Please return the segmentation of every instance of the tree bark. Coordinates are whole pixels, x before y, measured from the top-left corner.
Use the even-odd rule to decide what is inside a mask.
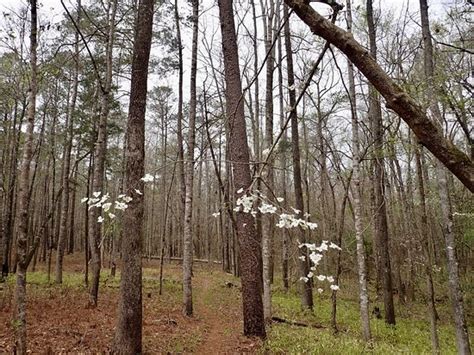
[[[292,161],[293,163],[293,177],[295,196],[295,208],[300,211],[295,218],[303,218],[304,212],[304,206],[302,184],[300,156],[299,140],[298,121],[296,106],[296,95],[294,74],[293,65],[293,56],[291,44],[290,30],[288,18],[289,16],[287,6],[284,6],[284,16],[285,20],[284,32],[287,63],[287,78],[289,90],[289,104],[292,109],[290,114],[291,130]],[[299,281],[301,284],[301,303],[303,308],[312,310],[313,306],[313,298],[311,284],[310,282]],[[300,277],[307,277],[310,271],[307,251],[303,248],[298,248],[300,256],[305,256],[304,260],[298,258],[298,264]],[[298,240],[301,244],[306,242],[306,235],[304,229],[298,228]]]
[[[26,312],[26,275],[28,264],[28,246],[27,241],[28,237],[29,213],[29,198],[30,170],[33,153],[34,125],[36,110],[37,80],[37,0],[30,0],[30,83],[28,97],[27,124],[25,141],[23,149],[23,155],[19,180],[19,191],[18,195],[19,203],[19,217],[17,241],[17,258],[16,281],[14,297],[14,314],[16,330],[16,353],[23,355],[27,353]]]
[[[436,125],[428,119],[422,108],[387,75],[370,55],[368,51],[355,40],[352,35],[336,26],[319,14],[304,0],[285,0],[286,4],[293,9],[300,19],[308,25],[313,33],[325,39],[342,51],[366,77],[385,99],[388,107],[397,113],[408,125],[413,131],[421,143],[453,173],[470,191],[474,193],[474,163],[462,152],[446,139]]]
[[[108,26],[106,50],[106,70],[104,87],[100,82],[101,88],[99,123],[97,137],[95,144],[94,157],[94,164],[92,180],[92,193],[99,192],[103,195],[104,180],[105,158],[107,146],[107,124],[110,107],[112,76],[112,60],[115,29],[115,16],[117,8],[117,0],[110,0],[109,5]],[[100,246],[101,242],[101,225],[98,221],[98,217],[101,216],[101,211],[98,207],[90,208],[89,225],[89,241],[91,256],[90,266],[91,272],[91,283],[89,291],[89,306],[93,307],[97,307],[100,274],[101,266]]]
[[[357,106],[353,64],[348,59],[349,100],[350,99],[352,121],[352,144],[353,156],[352,163],[353,175],[352,179],[354,184],[353,197],[353,202],[356,244],[359,288],[359,299],[362,333],[365,341],[369,341],[371,337],[369,310],[369,299],[367,283],[367,275],[366,256],[363,235],[362,207],[360,162],[361,158],[360,153],[359,122],[357,112]],[[347,0],[347,19],[348,31],[352,32],[352,23],[351,0]]]
[[[421,155],[422,154],[421,147],[415,147],[415,155],[416,171],[418,183],[418,189],[421,211],[421,231],[420,229],[422,247],[425,255],[425,269],[427,280],[428,302],[430,316],[431,336],[432,349],[434,354],[439,354],[440,352],[439,341],[437,328],[437,317],[434,286],[432,275],[432,260],[429,245],[429,236],[430,230],[428,224],[426,201],[423,172],[422,168]]]
[[[381,106],[378,94],[372,85],[369,85],[369,117],[372,123],[374,140],[375,159],[374,166],[374,180],[375,204],[374,208],[375,238],[378,242],[380,258],[382,269],[385,323],[395,325],[395,313],[393,299],[392,281],[388,230],[386,206],[385,195],[385,179],[383,139],[383,123]],[[372,0],[367,0],[367,9],[366,7],[369,39],[370,56],[376,61],[377,56],[376,39],[376,31],[373,14]]]
[[[232,4],[233,0],[218,0],[222,38],[226,91],[226,113],[229,124],[229,142],[230,158],[232,165],[236,195],[239,196],[243,193],[237,193],[241,188],[244,192],[251,185],[251,179],[249,163],[249,152],[246,129],[238,55],[237,42]],[[245,336],[257,336],[262,338],[266,336],[265,330],[262,299],[261,294],[262,285],[261,278],[261,264],[260,259],[261,251],[260,240],[258,240],[253,218],[249,213],[238,212],[236,218],[237,229],[240,251],[240,268],[242,283],[242,289],[244,332]]]
[[[136,23],[133,54],[130,99],[127,129],[127,140],[125,156],[125,194],[133,198],[128,207],[124,212],[123,225],[122,256],[123,255],[117,323],[114,348],[115,352],[122,354],[135,354],[142,353],[142,266],[141,261],[144,213],[144,204],[143,195],[136,193],[135,190],[144,191],[144,182],[140,179],[144,176],[145,148],[145,120],[148,68],[152,36],[153,16],[153,0],[140,0],[138,7],[138,18]]]
[[[72,89],[71,96],[67,111],[66,126],[64,161],[64,172],[62,182],[63,189],[62,200],[62,208],[60,212],[60,227],[57,247],[56,264],[55,283],[59,284],[62,283],[63,260],[64,254],[65,244],[68,232],[69,201],[70,197],[70,189],[69,185],[70,179],[70,168],[72,145],[73,137],[74,117],[78,88],[79,66],[79,36],[76,30],[75,38],[74,57],[74,63]],[[77,5],[77,23],[79,26],[80,20],[81,4],[81,0],[78,0]]]
[[[186,171],[185,176],[186,180],[185,195],[184,224],[183,239],[183,313],[188,316],[193,315],[192,286],[192,270],[193,248],[193,203],[194,161],[195,137],[196,105],[197,107],[196,96],[196,82],[197,64],[199,9],[199,4],[198,0],[192,0],[193,13],[192,17],[193,27],[192,52],[190,87],[189,121],[188,134],[188,141],[187,160],[185,164]]]
[[[266,19],[263,24],[266,25],[265,38],[265,50],[268,54],[266,64],[266,86],[265,109],[265,142],[266,148],[269,152],[273,144],[273,117],[274,113],[273,98],[274,56],[274,46],[272,49],[273,33],[273,26],[275,7],[274,1],[270,0],[268,5]],[[264,317],[267,324],[271,322],[272,315],[271,304],[271,272],[272,246],[274,235],[274,226],[275,224],[273,216],[269,214],[262,223],[263,227],[262,239],[263,295]],[[267,196],[270,197],[274,192],[274,175],[273,168],[274,160],[271,155],[268,160],[266,182],[268,191]]]

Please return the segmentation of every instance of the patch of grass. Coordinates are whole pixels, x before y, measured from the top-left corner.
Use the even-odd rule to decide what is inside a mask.
[[[189,333],[184,336],[175,336],[169,344],[168,348],[166,349],[166,353],[189,353],[193,352],[202,341],[202,334],[200,330],[196,330]]]
[[[382,319],[371,319],[371,326],[373,338],[372,343],[366,344],[362,339],[358,303],[342,296],[338,301],[337,315],[339,333],[335,335],[330,325],[331,313],[331,301],[329,297],[315,296],[315,304],[314,313],[301,311],[299,296],[293,292],[286,294],[278,290],[273,296],[273,302],[274,314],[287,320],[304,322],[311,325],[319,324],[322,328],[292,326],[287,324],[274,324],[268,332],[268,337],[262,349],[263,352],[278,353],[346,354],[358,354],[362,353],[381,354],[430,354],[431,350],[429,321],[425,319],[426,311],[411,317],[398,317],[396,327],[386,326]],[[439,327],[441,354],[456,354],[455,335],[452,325],[442,323]],[[426,310],[426,306],[421,304],[411,305],[418,310]]]

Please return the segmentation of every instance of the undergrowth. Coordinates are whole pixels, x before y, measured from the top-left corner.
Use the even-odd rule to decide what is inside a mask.
[[[315,296],[315,303],[314,312],[301,311],[299,295],[294,292],[287,293],[277,289],[273,296],[273,309],[274,315],[291,321],[300,321],[310,326],[304,327],[280,323],[272,325],[268,332],[268,337],[263,347],[262,352],[279,353],[343,354],[431,354],[430,329],[426,306],[422,304],[411,305],[416,311],[408,318],[405,311],[398,315],[396,326],[387,326],[382,319],[371,318],[371,325],[373,340],[369,343],[365,343],[362,338],[358,303],[352,298],[356,295],[341,294],[337,303],[337,324],[338,330],[336,334],[331,326],[331,300],[329,294]],[[455,332],[448,315],[442,313],[438,331],[442,354],[456,354],[455,337]],[[405,309],[401,304],[398,309]]]

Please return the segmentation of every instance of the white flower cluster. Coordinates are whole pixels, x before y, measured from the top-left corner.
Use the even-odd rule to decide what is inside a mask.
[[[119,195],[115,201],[110,202],[108,201],[110,197],[108,193],[102,195],[102,192],[93,192],[92,197],[85,197],[81,199],[81,203],[86,203],[87,201],[89,211],[92,208],[101,208],[107,215],[111,220],[116,218],[116,214],[114,214],[111,210],[112,207],[115,213],[116,210],[120,210],[122,211],[128,208],[128,203],[132,201],[132,197],[123,194]],[[97,222],[99,223],[103,223],[105,219],[101,216],[99,216]],[[136,190],[136,193],[142,194],[139,190]]]
[[[147,182],[152,182],[156,179],[154,178],[158,178],[157,176],[153,176],[153,175],[146,173],[148,174],[144,174],[146,175],[140,179],[146,183]]]
[[[237,199],[236,204],[238,206],[234,208],[234,211],[238,212],[242,209],[244,213],[250,213],[254,212],[256,215],[256,211],[252,209],[254,202],[259,198],[255,195],[250,194],[246,195],[243,195]]]
[[[317,223],[310,222],[296,217],[294,214],[287,214],[283,213],[279,215],[279,220],[276,226],[280,228],[286,228],[288,229],[297,227],[301,227],[301,228],[306,230],[308,229],[313,230],[317,228]]]
[[[339,286],[333,283],[335,280],[333,276],[329,276],[323,275],[314,276],[314,272],[319,264],[323,257],[323,253],[329,250],[329,249],[342,250],[339,246],[333,243],[326,240],[323,240],[319,247],[312,243],[304,243],[299,245],[300,249],[306,247],[309,252],[309,258],[312,264],[310,271],[307,276],[302,277],[299,279],[307,283],[311,278],[315,277],[318,281],[322,282],[326,281],[330,283],[330,289],[334,291],[339,290]],[[299,259],[304,261],[306,260],[305,256],[300,256]],[[318,292],[321,293],[323,292],[323,288],[318,288]]]
[[[250,193],[242,195],[237,199],[234,211],[248,213],[255,217],[257,215],[257,211],[253,208],[255,203],[260,200],[261,202],[259,207],[258,205],[258,210],[263,214],[277,214],[278,207],[265,200],[266,199],[265,195],[261,194],[257,191],[257,194]],[[313,230],[317,228],[317,223],[309,222],[310,221],[295,217],[302,212],[292,207],[291,208],[295,214],[282,213],[278,215],[279,219],[276,225],[279,228],[287,228],[287,229],[300,227],[305,230],[309,229]],[[276,200],[280,203],[285,200],[281,197],[277,197]],[[305,213],[304,215],[305,219],[309,218],[311,214]],[[243,189],[240,189],[236,192],[239,194],[243,192]]]

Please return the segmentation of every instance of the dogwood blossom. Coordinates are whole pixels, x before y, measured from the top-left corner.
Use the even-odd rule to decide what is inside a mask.
[[[277,208],[275,206],[262,202],[261,206],[258,207],[258,208],[262,214],[272,214],[276,212],[277,210]]]
[[[142,181],[147,182],[153,182],[155,178],[154,176],[149,174],[145,174],[145,176],[141,178]]]
[[[115,201],[115,209],[122,210],[124,210],[129,207],[128,206],[126,203],[120,201]]]

